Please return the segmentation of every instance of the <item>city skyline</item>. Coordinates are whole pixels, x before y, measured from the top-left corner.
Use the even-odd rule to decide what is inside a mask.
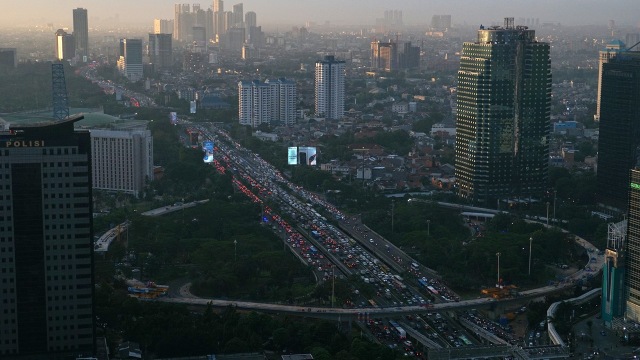
[[[243,3],[244,11],[253,11],[258,14],[260,23],[269,25],[284,24],[304,25],[307,20],[321,24],[327,21],[335,25],[373,25],[376,18],[382,18],[385,10],[396,9],[404,11],[404,23],[408,25],[427,25],[434,14],[452,14],[453,24],[463,24],[472,25],[479,24],[490,25],[501,20],[496,9],[500,9],[500,15],[507,14],[516,18],[523,17],[539,18],[541,22],[561,23],[566,25],[595,24],[606,24],[611,18],[619,26],[640,26],[637,12],[631,11],[637,4],[632,0],[615,0],[608,2],[597,0],[568,0],[561,3],[551,0],[542,0],[534,2],[518,2],[503,0],[494,0],[490,6],[470,0],[459,0],[455,1],[435,0],[428,3],[417,0],[402,0],[393,4],[380,0],[368,0],[366,8],[357,3],[346,3],[335,0],[326,0],[322,5],[314,3],[303,3],[291,0],[278,0],[275,4],[256,0],[227,1],[227,8],[231,9],[233,5]],[[174,0],[142,1],[133,3],[122,0],[114,0],[108,3],[99,3],[90,1],[62,0],[54,3],[41,0],[33,1],[14,5],[10,3],[3,6],[2,23],[6,26],[32,26],[52,23],[56,26],[72,25],[71,9],[78,7],[88,8],[90,26],[103,26],[111,22],[129,25],[151,25],[154,18],[173,18]],[[209,3],[200,3],[203,9],[211,8],[213,1]],[[290,14],[296,14],[295,20],[291,20]],[[336,12],[336,7],[342,10]]]

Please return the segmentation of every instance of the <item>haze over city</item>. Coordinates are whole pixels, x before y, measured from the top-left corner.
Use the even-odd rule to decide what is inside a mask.
[[[309,21],[321,23],[328,21],[336,25],[369,25],[379,18],[384,10],[393,9],[404,10],[404,23],[408,25],[427,24],[433,14],[450,13],[455,23],[472,25],[478,23],[501,22],[501,17],[506,14],[516,17],[533,17],[545,22],[554,22],[566,25],[603,24],[610,19],[615,19],[616,24],[638,26],[638,3],[634,0],[615,0],[611,1],[591,0],[560,0],[518,1],[499,0],[491,1],[459,0],[450,1],[446,0],[423,1],[419,0],[401,0],[392,3],[380,0],[354,1],[327,0],[320,2],[288,0],[267,1],[256,0],[243,1],[245,9],[258,13],[260,23],[266,25],[282,25],[299,24]],[[145,0],[135,1],[115,0],[106,2],[94,1],[63,0],[54,2],[42,0],[35,0],[21,3],[8,2],[3,5],[2,25],[7,26],[32,26],[52,23],[56,26],[71,26],[71,17],[68,9],[76,7],[88,8],[92,26],[113,24],[130,25],[147,25],[155,18],[173,18],[173,10],[174,0]],[[210,2],[192,1],[200,4],[205,9],[211,6]],[[226,5],[230,10],[232,5],[241,1],[225,1]]]
[[[640,347],[640,143],[640,0],[27,0],[20,2],[2,0],[0,15],[0,347],[0,360],[276,360],[637,359]]]

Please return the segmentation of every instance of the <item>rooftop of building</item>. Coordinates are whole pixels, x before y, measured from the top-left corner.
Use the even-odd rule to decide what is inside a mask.
[[[84,129],[91,128],[128,129],[146,128],[148,121],[144,120],[127,120],[106,114],[100,109],[78,108],[72,108],[70,111],[70,118],[74,118],[81,115],[83,118],[74,124],[76,128]],[[34,124],[39,125],[58,121],[53,118],[51,110],[46,110],[5,114],[0,114],[0,126],[28,126]]]

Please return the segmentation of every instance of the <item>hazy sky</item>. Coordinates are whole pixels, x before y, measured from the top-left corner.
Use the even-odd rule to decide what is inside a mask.
[[[486,24],[509,16],[517,18],[522,17],[539,18],[541,22],[560,22],[567,25],[586,24],[606,24],[609,19],[615,20],[617,24],[638,26],[640,19],[640,0],[394,0],[252,0],[234,1],[224,0],[225,10],[232,10],[232,5],[240,2],[244,3],[244,11],[256,11],[259,25],[275,24],[277,23],[303,25],[308,20],[323,24],[326,20],[336,24],[373,24],[376,18],[383,17],[384,10],[398,9],[402,10],[405,24],[428,24],[433,14],[451,14],[453,24]],[[173,19],[173,4],[179,2],[187,3],[189,1],[161,0],[1,0],[0,26],[7,25],[31,25],[52,23],[56,26],[70,26],[72,22],[72,8],[83,7],[88,9],[90,21],[117,19],[122,23],[152,24],[153,18]],[[206,2],[193,0],[188,3],[200,3],[202,8],[206,9],[211,6],[212,0]]]

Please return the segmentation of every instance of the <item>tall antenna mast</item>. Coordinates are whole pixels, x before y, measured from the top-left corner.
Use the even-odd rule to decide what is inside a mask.
[[[62,63],[52,63],[52,95],[53,113],[53,117],[58,120],[62,120],[69,117],[69,113],[68,98],[64,73],[64,68]]]

